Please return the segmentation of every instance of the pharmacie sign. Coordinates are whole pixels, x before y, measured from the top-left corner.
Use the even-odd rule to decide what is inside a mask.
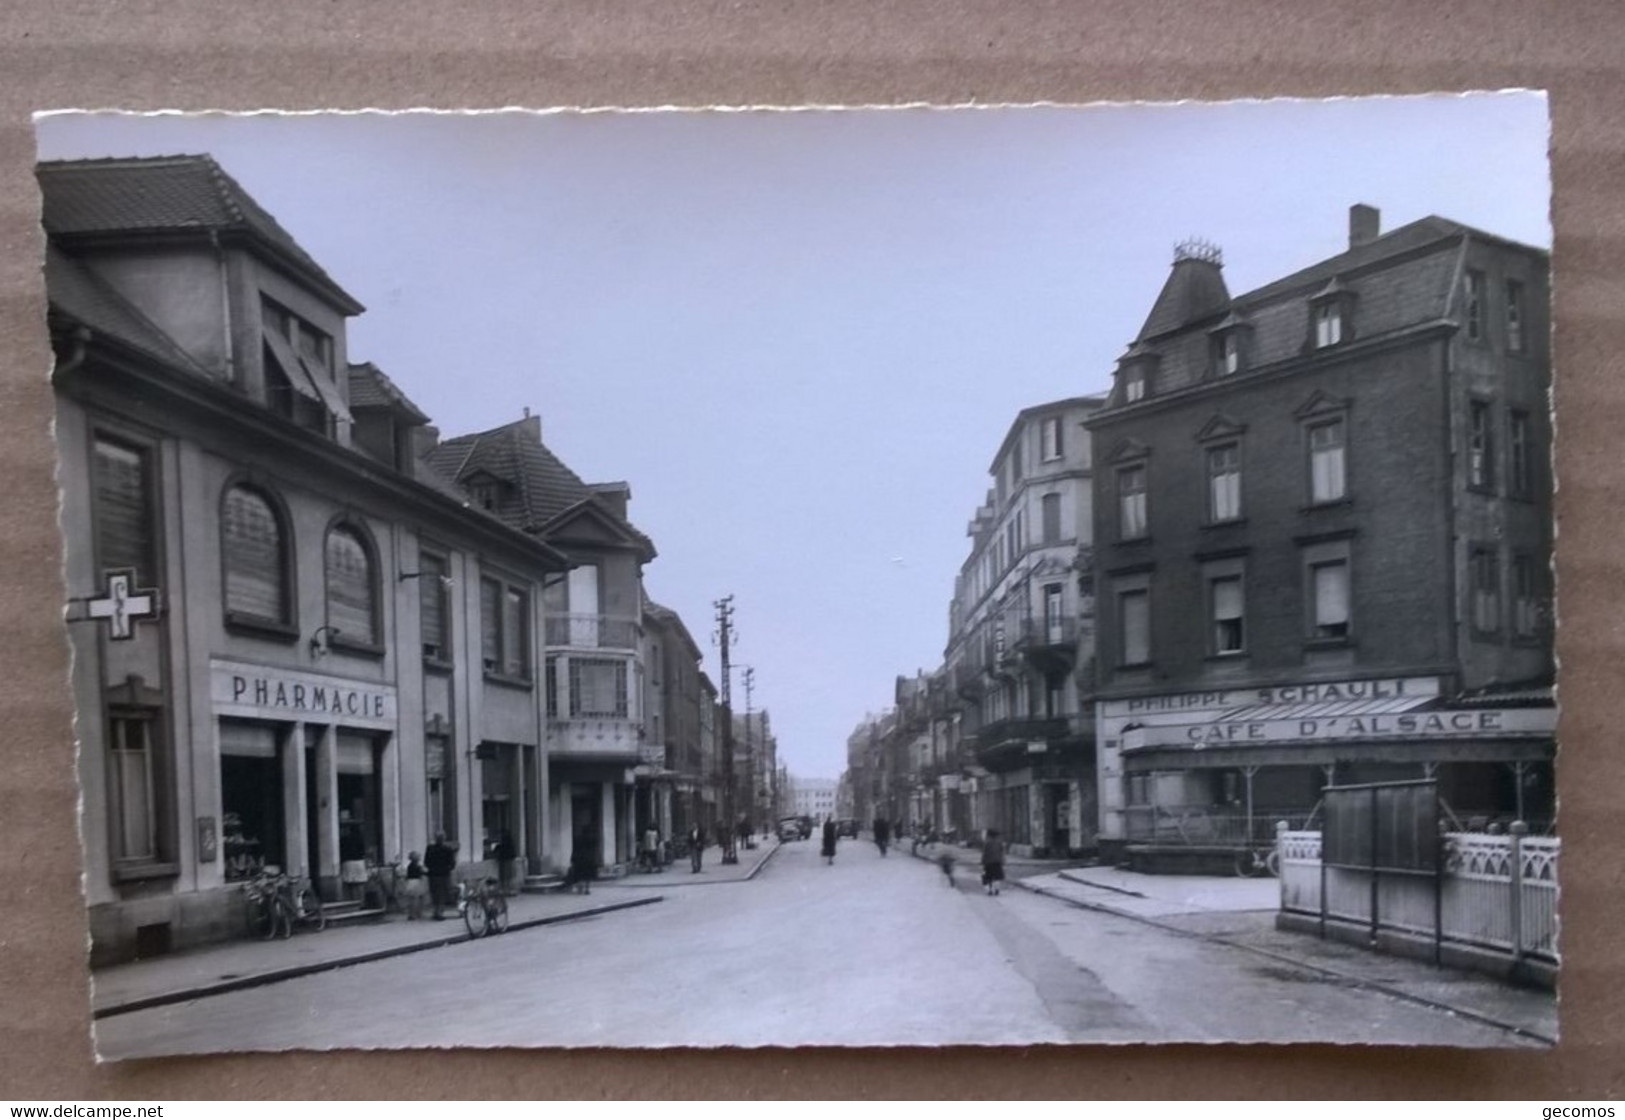
[[[1202,723],[1148,727],[1143,730],[1143,745],[1180,745],[1201,748],[1209,746],[1237,746],[1295,741],[1316,742],[1379,739],[1416,739],[1483,738],[1550,734],[1555,728],[1555,709],[1546,708],[1520,709],[1487,708],[1452,711],[1410,712],[1318,717],[1218,720]]]
[[[1265,705],[1276,705],[1436,699],[1442,691],[1438,677],[1420,677],[1296,683],[1256,688],[1217,690],[1111,700],[1100,703],[1102,717],[1161,722],[1204,711],[1220,711]]]
[[[395,689],[391,686],[325,675],[288,671],[272,667],[219,660],[211,662],[211,695],[216,712],[220,714],[286,720],[295,719],[365,726],[394,727],[397,710]]]

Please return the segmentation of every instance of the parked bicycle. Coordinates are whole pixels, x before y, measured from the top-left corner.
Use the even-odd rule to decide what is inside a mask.
[[[1235,872],[1238,877],[1279,877],[1280,870],[1278,849],[1273,845],[1266,847],[1244,849],[1236,854]]]
[[[488,932],[499,933],[507,931],[509,923],[508,901],[495,879],[487,877],[476,881],[464,880],[459,886],[458,911],[462,916],[470,938],[481,938]]]
[[[263,940],[284,939],[291,937],[296,926],[305,925],[320,931],[326,928],[327,921],[322,899],[304,878],[292,879],[274,865],[266,865],[243,887],[249,901],[250,930]]]

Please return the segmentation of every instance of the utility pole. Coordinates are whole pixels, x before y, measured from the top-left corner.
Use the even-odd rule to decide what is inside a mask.
[[[734,864],[738,862],[734,781],[733,728],[731,697],[730,643],[732,638],[733,596],[728,595],[714,603],[717,613],[718,640],[720,648],[720,701],[722,712],[722,763],[723,769],[721,859],[722,864]]]
[[[745,746],[746,770],[748,777],[748,794],[746,798],[746,811],[751,817],[752,837],[757,823],[755,819],[758,810],[757,793],[759,762],[756,753],[757,748],[753,742],[752,727],[754,667],[743,666],[743,682],[746,696],[745,731]],[[754,838],[747,843],[754,846]]]

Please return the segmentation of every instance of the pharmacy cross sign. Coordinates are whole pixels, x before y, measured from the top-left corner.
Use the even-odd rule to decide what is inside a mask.
[[[132,591],[131,587],[134,582],[134,572],[130,570],[106,572],[107,593],[103,598],[89,600],[87,604],[88,617],[108,619],[111,640],[127,640],[133,636],[133,623],[134,619],[155,617],[157,613],[157,591],[149,589]]]

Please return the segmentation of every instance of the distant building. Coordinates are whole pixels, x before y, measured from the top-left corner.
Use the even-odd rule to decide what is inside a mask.
[[[1314,810],[1325,785],[1432,776],[1458,818],[1523,818],[1543,827],[1553,815],[1551,520],[1547,254],[1434,216],[1381,235],[1375,209],[1352,208],[1348,250],[1242,296],[1229,295],[1216,249],[1184,245],[1138,336],[1119,362],[1109,401],[1087,421],[1096,443],[1093,520],[1100,613],[1097,702],[1102,841],[1113,850],[1167,844],[1195,849],[1263,840],[1277,819],[1300,821]]]
[[[791,786],[792,810],[795,815],[810,816],[817,820],[837,816],[837,783],[834,779],[807,778],[791,775],[789,779]]]

